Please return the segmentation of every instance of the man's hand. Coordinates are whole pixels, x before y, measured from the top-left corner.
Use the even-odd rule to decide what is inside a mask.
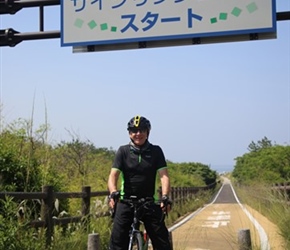
[[[164,213],[165,211],[166,215],[169,211],[170,212],[172,204],[172,202],[167,195],[163,195],[161,199],[161,203],[160,205]]]
[[[109,198],[109,204],[112,209],[116,208],[115,207],[115,205],[118,201],[120,197],[120,193],[117,191],[115,191],[111,193],[108,198]]]

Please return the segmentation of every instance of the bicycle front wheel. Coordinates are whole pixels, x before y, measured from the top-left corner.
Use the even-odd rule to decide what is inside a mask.
[[[132,235],[131,235],[130,239],[129,246],[128,250],[143,250],[143,239],[140,232],[137,232]]]

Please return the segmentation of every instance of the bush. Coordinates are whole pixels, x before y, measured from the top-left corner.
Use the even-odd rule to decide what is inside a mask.
[[[0,208],[1,212],[0,219],[0,249],[11,250],[18,250],[20,249],[27,250],[44,249],[44,239],[43,234],[39,233],[36,229],[30,227],[30,220],[27,220],[23,215],[19,214],[20,208],[9,196],[4,200],[0,200]],[[30,213],[27,210],[26,213]]]

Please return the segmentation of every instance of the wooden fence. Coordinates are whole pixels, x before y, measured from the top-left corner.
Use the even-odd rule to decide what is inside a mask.
[[[30,223],[32,227],[44,227],[46,230],[46,244],[50,246],[52,235],[53,237],[54,226],[59,225],[66,225],[70,223],[82,222],[84,224],[89,221],[90,203],[91,197],[104,196],[108,195],[108,191],[91,192],[91,187],[87,186],[82,188],[81,192],[53,192],[53,186],[45,186],[42,188],[42,192],[0,192],[0,200],[8,196],[13,197],[19,200],[30,200],[37,199],[41,200],[41,205],[40,216],[41,220],[33,221]],[[82,198],[82,207],[80,216],[61,218],[57,218],[53,217],[54,203],[56,199],[67,199],[70,198]]]
[[[283,192],[289,196],[290,199],[290,182],[286,182],[288,183],[282,183],[274,184],[272,188],[273,189],[278,191]]]
[[[3,199],[7,196],[13,197],[17,200],[30,200],[37,199],[41,200],[41,204],[40,215],[41,220],[33,221],[30,223],[32,227],[44,227],[46,230],[46,245],[49,246],[50,245],[54,230],[54,226],[59,225],[67,225],[70,223],[82,223],[85,227],[88,222],[89,224],[90,216],[90,212],[91,198],[95,197],[106,196],[110,195],[108,191],[100,191],[92,192],[90,186],[86,186],[82,188],[81,192],[54,192],[53,186],[45,186],[42,188],[42,192],[0,192],[0,199]],[[67,199],[70,198],[78,198],[82,199],[82,204],[81,215],[72,217],[60,218],[53,217],[54,204],[56,199]],[[171,190],[170,196],[174,204],[180,205],[189,200],[194,198],[198,192],[206,190],[212,189],[216,186],[216,182],[212,184],[207,186],[201,187],[172,187]],[[109,211],[101,215],[106,216],[110,215]],[[161,189],[159,189],[159,196],[161,196]]]
[[[172,187],[171,190],[170,196],[174,204],[181,205],[185,202],[196,197],[196,194],[199,192],[208,190],[213,189],[215,188],[217,183],[216,182],[207,186],[201,187]],[[160,192],[159,190],[159,195],[161,195]]]
[[[54,226],[61,225],[67,225],[70,223],[81,223],[85,226],[90,220],[90,214],[91,198],[96,197],[102,197],[109,195],[109,191],[98,191],[92,192],[90,186],[82,187],[81,192],[54,192],[53,186],[44,186],[41,192],[0,192],[0,199],[3,199],[7,196],[13,197],[17,200],[31,200],[36,199],[41,200],[40,216],[41,220],[33,221],[30,223],[32,227],[42,227],[46,229],[46,244],[50,245],[54,230]],[[81,215],[72,217],[60,218],[53,217],[54,203],[56,199],[62,200],[63,199],[69,199],[71,198],[78,198],[82,200]],[[216,182],[207,186],[201,187],[172,187],[171,190],[170,196],[174,204],[181,205],[187,201],[196,198],[198,192],[209,190],[215,188]],[[290,199],[290,183],[283,184],[279,184],[273,185],[272,190],[281,194],[289,201]],[[101,214],[100,216],[106,216],[110,215],[109,211]],[[159,191],[159,196],[161,196],[161,188]]]
[[[286,182],[288,183],[282,183],[274,184],[272,187],[272,191],[274,191],[274,195],[277,197],[280,202],[286,202],[290,207],[290,182]]]

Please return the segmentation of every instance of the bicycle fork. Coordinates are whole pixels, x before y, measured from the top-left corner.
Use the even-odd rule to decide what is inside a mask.
[[[129,242],[129,250],[131,250],[130,247],[134,245],[134,240],[137,240],[137,235],[138,235],[142,236],[139,238],[142,242],[141,241],[142,247],[140,250],[147,250],[149,245],[149,237],[145,229],[144,228],[144,232],[140,231],[140,223],[136,218],[135,220],[136,216],[131,226],[130,237]]]

